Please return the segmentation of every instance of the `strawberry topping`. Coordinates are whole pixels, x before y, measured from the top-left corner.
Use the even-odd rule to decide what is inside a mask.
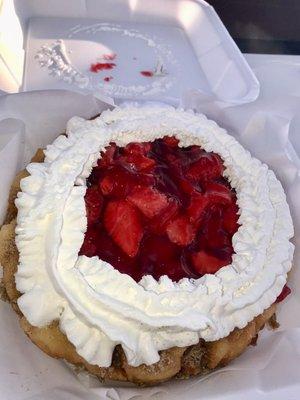
[[[104,225],[108,233],[116,243],[129,257],[133,257],[137,254],[143,234],[143,230],[140,221],[138,211],[129,203],[125,200],[109,201],[104,214]]]
[[[110,264],[121,272],[129,275],[138,282],[145,275],[152,275],[156,280],[165,274],[173,280],[177,281],[185,277],[196,278],[208,273],[213,274],[221,268],[231,263],[233,251],[231,238],[238,228],[238,209],[235,192],[223,175],[224,166],[221,158],[215,153],[204,151],[200,146],[179,147],[178,138],[166,136],[153,142],[131,143],[122,148],[112,142],[103,152],[87,181],[87,188],[85,199],[87,218],[87,230],[80,253],[90,257],[97,256]]]
[[[222,267],[228,264],[228,262],[226,259],[224,260],[209,254],[203,250],[192,255],[192,261],[195,269],[199,274],[203,275],[209,273],[209,274],[213,274],[216,272]]]
[[[199,160],[190,165],[187,171],[187,177],[193,181],[197,182],[198,181],[206,181],[215,179],[221,176],[222,172],[223,172],[224,168],[221,158],[217,154],[204,152],[203,153]]]
[[[85,200],[87,213],[87,219],[88,225],[91,225],[95,223],[99,220],[102,208],[103,202],[103,197],[96,186],[88,188],[87,189],[85,196]]]
[[[196,234],[196,230],[194,226],[190,221],[188,217],[184,216],[180,216],[170,222],[167,227],[167,233],[169,237],[170,240],[174,243],[180,246],[186,246],[191,243],[194,239]]]
[[[135,189],[130,193],[127,200],[137,207],[146,217],[151,218],[160,213],[164,209],[168,206],[168,201],[167,197],[163,194],[159,192],[153,187],[141,187]]]
[[[210,182],[209,184],[205,185],[206,189],[206,194],[209,199],[210,203],[213,203],[226,205],[230,205],[231,203],[232,198],[233,194],[231,190],[223,184],[214,182]]]
[[[291,289],[286,285],[284,285],[284,286],[281,293],[279,295],[276,300],[276,303],[282,302],[291,292]]]
[[[193,194],[192,192],[190,199],[190,203],[187,209],[187,213],[189,216],[191,221],[195,223],[201,219],[204,214],[205,210],[209,204],[209,200],[208,197],[198,192],[194,192]]]

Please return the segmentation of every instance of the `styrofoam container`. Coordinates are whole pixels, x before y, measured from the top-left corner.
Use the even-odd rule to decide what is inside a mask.
[[[68,89],[92,92],[103,92],[116,99],[157,100],[178,104],[184,90],[194,89],[221,101],[236,104],[251,102],[257,98],[259,91],[259,83],[213,8],[202,0],[65,0],[3,0],[0,18],[0,90],[7,92],[25,91],[43,89]],[[84,85],[73,79],[58,79],[66,78],[63,73],[60,77],[53,71],[53,47],[55,55],[60,57],[60,62],[66,62],[65,71],[69,66],[73,74],[78,74],[84,78]],[[115,66],[112,70],[94,73],[89,70],[91,64],[101,61],[101,56],[116,53]],[[47,66],[42,67],[37,55],[41,53],[42,46],[49,46],[52,50],[52,56],[43,63]],[[154,71],[157,63],[162,64],[165,74],[161,76],[148,77],[142,76],[141,71]],[[57,40],[62,40],[62,46],[57,50]],[[103,79],[113,77],[109,83]]]

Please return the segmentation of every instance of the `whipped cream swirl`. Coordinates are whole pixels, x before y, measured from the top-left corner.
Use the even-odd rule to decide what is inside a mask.
[[[67,125],[67,136],[59,136],[45,151],[45,163],[32,163],[26,168],[31,175],[23,179],[16,203],[18,210],[16,241],[20,255],[16,281],[18,290],[23,293],[17,302],[21,311],[32,325],[41,327],[59,319],[60,328],[74,345],[78,353],[91,364],[107,367],[111,365],[112,353],[117,344],[122,344],[129,365],[152,364],[159,360],[159,351],[175,346],[181,347],[195,344],[202,338],[210,342],[226,336],[235,328],[242,328],[276,300],[287,280],[287,273],[291,267],[294,247],[288,240],[293,236],[293,225],[283,188],[271,170],[255,158],[214,122],[201,115],[172,108],[146,107],[139,108],[129,107],[104,112],[96,120],[88,121],[74,116]],[[173,135],[179,139],[179,146],[199,145],[209,152],[216,152],[223,158],[226,176],[237,193],[237,201],[240,211],[239,221],[241,225],[233,237],[234,254],[230,265],[222,268],[214,275],[208,274],[196,280],[184,278],[177,283],[164,276],[158,281],[147,275],[137,284],[130,276],[121,273],[97,257],[78,256],[87,225],[84,197],[86,189],[86,180],[101,151],[113,140],[119,147],[133,141],[151,141],[166,135]]]

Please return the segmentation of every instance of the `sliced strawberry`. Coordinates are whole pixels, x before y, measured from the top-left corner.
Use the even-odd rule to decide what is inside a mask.
[[[168,206],[168,200],[166,196],[158,191],[152,187],[140,187],[134,189],[127,198],[129,202],[136,206],[146,217],[151,218],[160,213],[164,209]]]
[[[126,273],[130,274],[135,272],[135,258],[131,258],[126,255],[110,236],[104,228],[100,225],[98,230],[98,234],[96,243],[97,247],[97,256],[102,260],[107,262],[116,268],[122,273]]]
[[[239,226],[238,221],[239,216],[238,213],[238,207],[236,203],[232,203],[227,207],[226,208],[223,213],[223,226],[225,230],[231,234],[234,234],[237,230]]]
[[[155,185],[155,176],[154,178],[153,174],[149,173],[142,171],[144,172],[136,173],[135,179],[136,177],[135,183],[135,187],[151,187]],[[133,189],[130,191],[133,191],[134,187]]]
[[[195,237],[196,233],[196,229],[195,228],[187,216],[182,215],[171,221],[170,222],[167,227],[167,233],[169,237],[170,240],[174,243],[181,246],[185,246],[191,243]]]
[[[88,225],[93,224],[99,220],[103,204],[103,197],[96,185],[86,189],[85,199],[87,218]]]
[[[195,188],[198,189],[191,182],[183,178],[179,178],[178,181],[178,185],[182,192],[183,192],[190,195],[195,192]]]
[[[151,143],[149,142],[143,142],[141,143],[128,143],[124,149],[124,153],[127,155],[128,154],[134,154],[147,155],[151,149]]]
[[[202,275],[207,274],[213,274],[216,272],[222,267],[228,264],[227,260],[222,260],[207,253],[203,250],[192,255],[192,261],[195,269],[198,273]]]
[[[169,136],[164,136],[163,138],[163,142],[166,144],[170,147],[177,147],[179,143],[179,141],[176,137],[172,136],[171,137]]]
[[[187,209],[187,214],[189,215],[190,219],[193,223],[195,223],[200,220],[203,215],[205,210],[209,204],[209,200],[206,196],[201,194],[201,193],[194,191],[191,196],[190,200],[190,204],[188,208]]]
[[[204,155],[206,155],[210,153],[205,153],[205,151],[198,146],[190,146],[186,148],[181,148],[179,154],[177,151],[179,158],[180,162],[182,166],[188,169],[193,166],[194,167],[197,165],[196,162],[202,159]]]
[[[134,257],[138,252],[141,239],[143,235],[143,231],[138,212],[131,204],[124,200],[120,200],[116,201],[111,201],[106,207],[104,215],[104,225],[108,233],[119,247],[130,257]]]
[[[157,234],[162,234],[166,232],[167,224],[168,226],[169,221],[176,217],[177,213],[178,215],[179,206],[177,201],[173,199],[172,198],[169,202],[168,206],[164,209],[149,222],[149,226],[152,231]]]
[[[233,199],[233,192],[226,186],[220,183],[213,182],[208,182],[210,183],[207,183],[205,189],[206,187],[205,195],[209,198],[209,202],[212,204],[220,204],[227,205],[231,203]]]
[[[217,154],[213,153],[203,153],[199,160],[193,163],[188,169],[186,175],[188,178],[195,182],[201,181],[205,181],[215,179],[221,176],[224,169],[223,164],[221,158]]]
[[[111,194],[114,188],[115,182],[113,178],[110,174],[107,174],[100,182],[100,186],[99,184],[102,193],[104,194],[102,195],[107,195]]]
[[[135,187],[136,183],[136,176],[127,170],[120,166],[116,166],[108,170],[106,175],[99,181],[99,186],[102,192],[105,196],[109,195],[117,197],[124,197]]]
[[[152,159],[141,154],[128,154],[128,155],[121,158],[120,157],[120,161],[124,164],[125,163],[129,164],[132,169],[139,171],[148,172],[152,170],[156,164],[154,159]]]
[[[99,167],[106,167],[112,165],[114,161],[114,157],[116,152],[116,148],[117,148],[115,143],[110,143],[110,145],[105,148],[107,149],[103,152],[101,152],[102,157],[100,159],[99,158],[97,163]]]

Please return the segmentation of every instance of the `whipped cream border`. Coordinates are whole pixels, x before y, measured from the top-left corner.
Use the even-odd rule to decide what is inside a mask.
[[[16,241],[20,256],[16,280],[18,290],[23,293],[18,302],[20,309],[32,325],[43,326],[56,319],[60,320],[60,328],[75,346],[78,353],[90,363],[105,367],[110,366],[113,349],[118,344],[122,344],[129,365],[151,364],[160,360],[158,351],[175,346],[182,347],[197,343],[201,337],[209,342],[227,336],[235,327],[242,328],[275,301],[285,283],[292,264],[293,246],[289,241],[293,234],[293,225],[283,189],[273,172],[255,158],[214,122],[201,115],[172,108],[146,107],[139,108],[129,107],[103,112],[99,118],[89,121],[76,117],[70,120],[67,127],[67,136],[59,136],[46,150],[45,163],[28,165],[27,169],[31,175],[23,179],[16,203],[18,210]],[[78,256],[86,228],[84,196],[86,188],[85,182],[100,152],[111,140],[122,146],[132,141],[149,141],[167,134],[176,136],[180,141],[180,146],[201,145],[205,150],[219,153],[224,161],[225,175],[236,190],[240,214],[239,221],[241,225],[233,237],[234,254],[230,265],[222,268],[214,275],[207,274],[199,279],[183,279],[177,284],[164,275],[158,282],[148,275],[137,284],[130,276],[121,273],[97,257]]]

